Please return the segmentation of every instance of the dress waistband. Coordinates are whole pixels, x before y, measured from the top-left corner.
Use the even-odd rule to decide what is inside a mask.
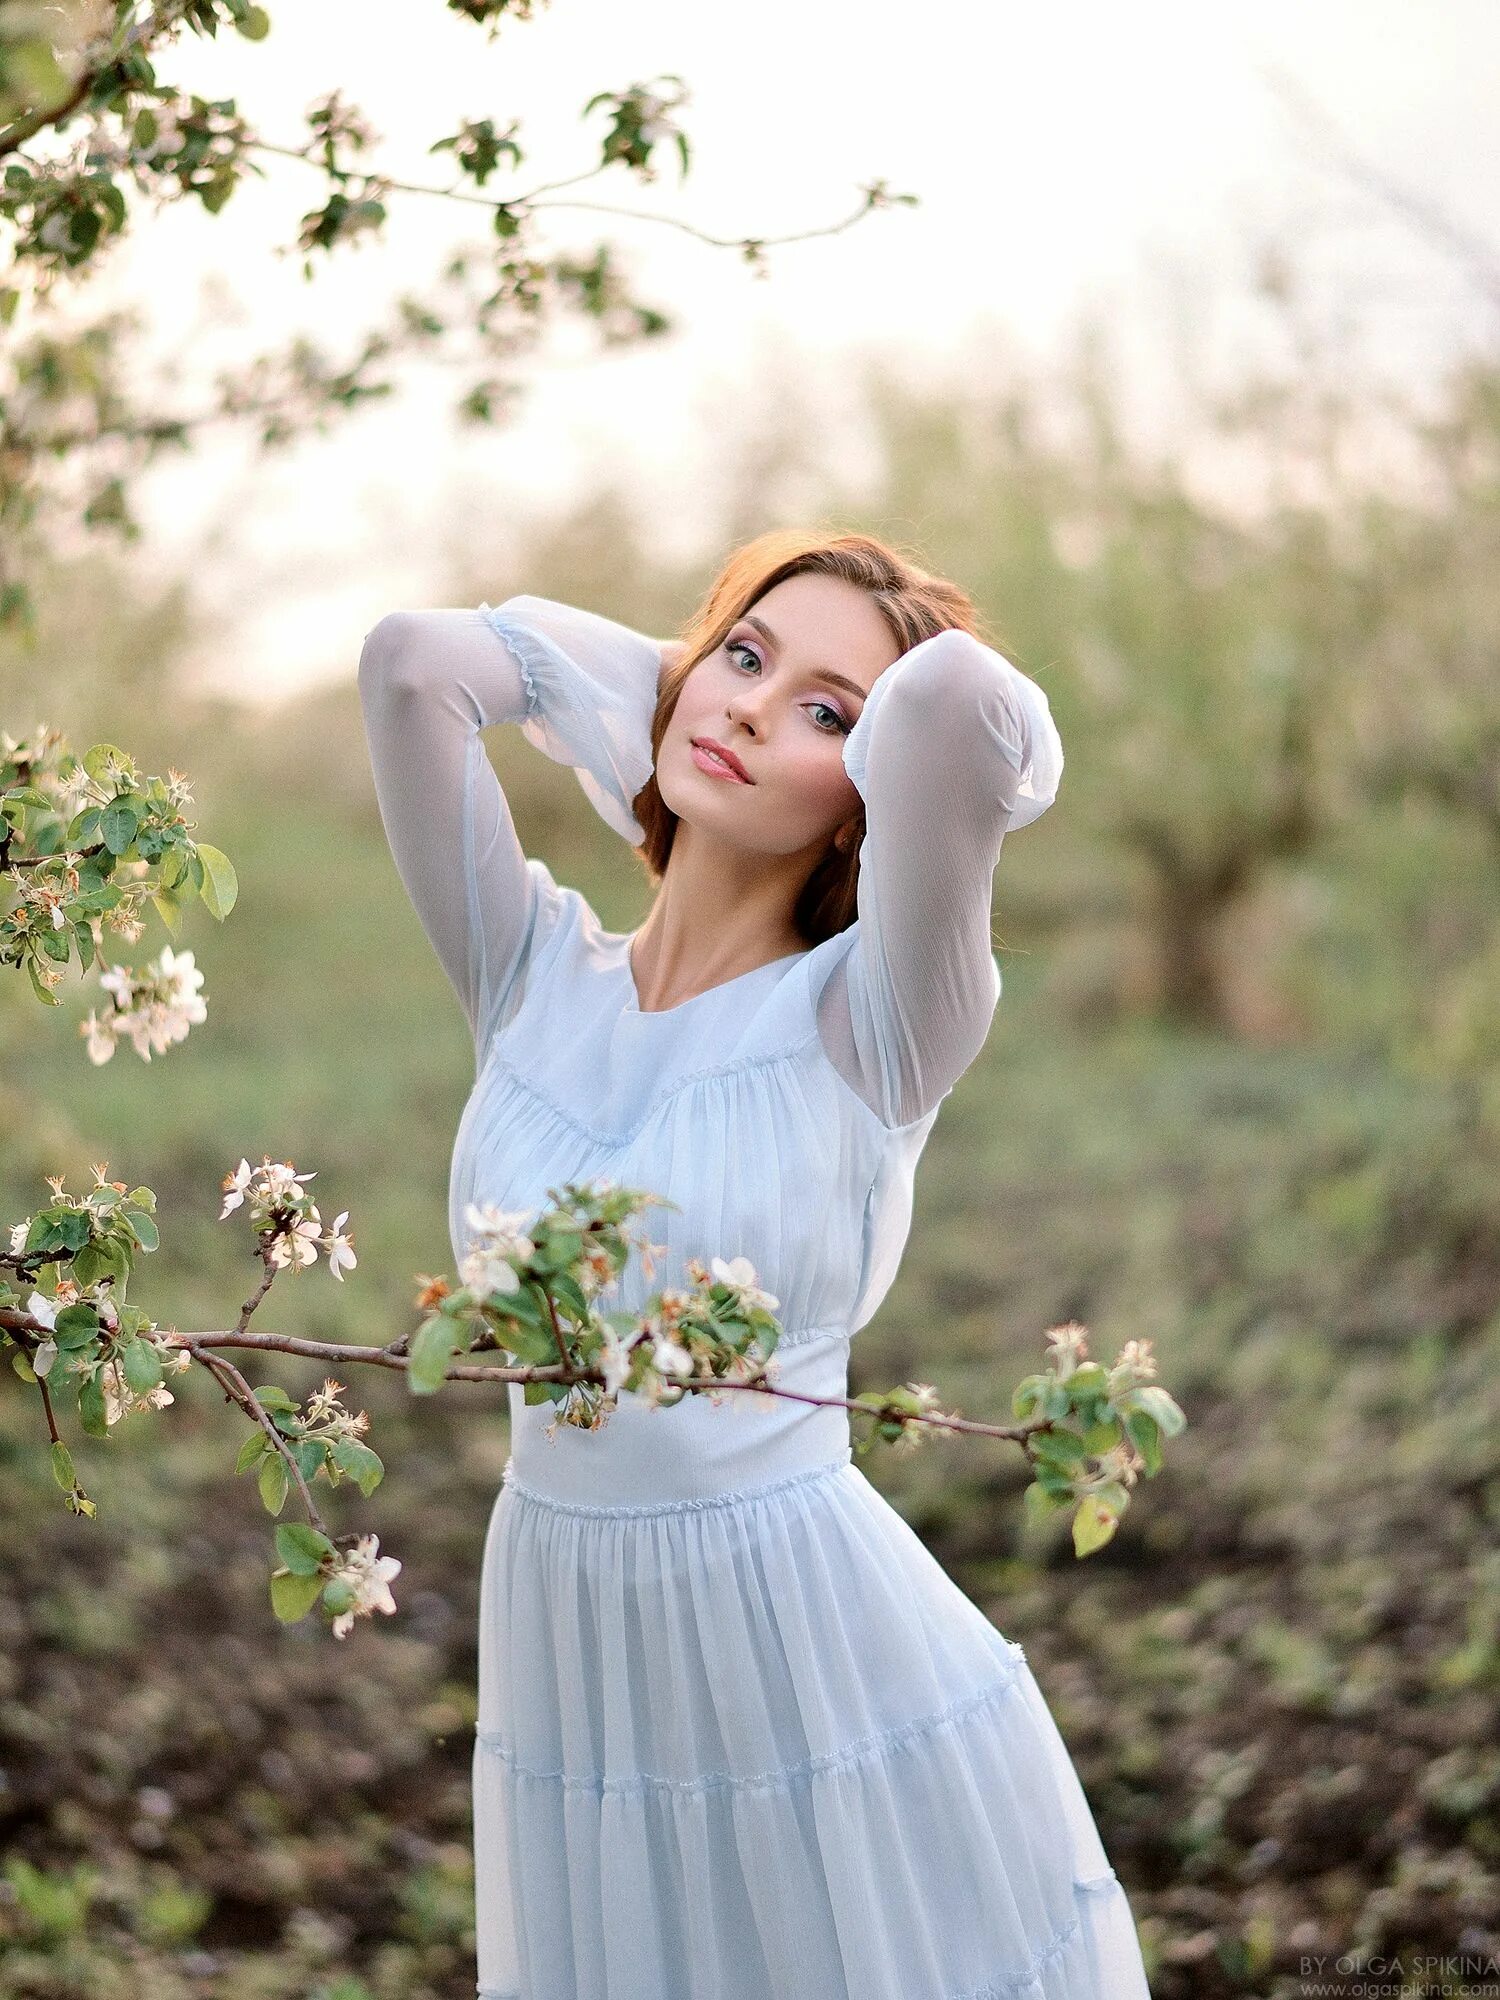
[[[809,1483],[828,1479],[853,1461],[852,1445],[826,1464],[814,1466],[752,1486],[684,1498],[647,1503],[606,1504],[564,1500],[529,1486],[515,1474],[513,1460],[507,1459],[502,1483],[520,1498],[561,1513],[590,1517],[651,1516],[694,1510],[747,1505]]]
[[[741,1502],[796,1476],[815,1477],[851,1457],[847,1336],[816,1338],[826,1330],[808,1328],[801,1339],[782,1340],[773,1356],[771,1387],[797,1393],[780,1395],[726,1386],[714,1392],[698,1391],[658,1408],[625,1391],[599,1430],[561,1424],[553,1402],[527,1405],[521,1385],[512,1383],[509,1402],[511,1443],[504,1482],[524,1498],[546,1501],[583,1513],[661,1512],[688,1505]]]

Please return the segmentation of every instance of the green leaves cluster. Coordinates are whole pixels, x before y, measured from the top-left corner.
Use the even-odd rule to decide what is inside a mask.
[[[542,1212],[527,1230],[534,1251],[517,1267],[518,1285],[513,1291],[436,1287],[430,1311],[410,1340],[408,1382],[414,1394],[432,1394],[441,1386],[448,1368],[465,1353],[500,1347],[512,1354],[519,1365],[544,1367],[559,1364],[582,1365],[578,1338],[598,1330],[591,1296],[613,1280],[628,1262],[632,1245],[624,1227],[642,1199],[631,1191],[571,1183],[564,1189],[548,1189],[550,1208]],[[525,1384],[527,1403],[567,1399],[568,1385],[551,1380]],[[591,1268],[586,1277],[577,1270],[587,1255]]]
[[[1186,1416],[1165,1387],[1141,1380],[1129,1366],[1108,1370],[1093,1360],[1069,1368],[1065,1364],[1025,1377],[1013,1393],[1012,1408],[1017,1419],[1040,1419],[1024,1440],[1036,1474],[1023,1499],[1038,1519],[1073,1507],[1072,1535],[1076,1553],[1082,1557],[1103,1546],[1113,1535],[1139,1472],[1153,1478],[1162,1465],[1162,1437],[1178,1434],[1185,1427]]]
[[[23,1382],[41,1386],[50,1400],[66,1389],[75,1394],[79,1426],[87,1436],[107,1437],[111,1423],[106,1382],[113,1370],[116,1396],[147,1397],[164,1388],[165,1371],[149,1314],[123,1300],[136,1255],[158,1247],[154,1191],[101,1180],[85,1197],[72,1198],[54,1181],[55,1198],[10,1232],[11,1248],[0,1257],[0,1313],[32,1315],[38,1300],[51,1318],[46,1336],[32,1344],[24,1343],[0,1321],[0,1347],[10,1346],[12,1369]],[[68,1447],[54,1435],[51,1447],[52,1470],[71,1513],[93,1517],[97,1507],[80,1486]],[[50,1284],[61,1305],[28,1288]],[[25,1289],[19,1290],[3,1273],[9,1271]]]
[[[350,1479],[367,1498],[384,1477],[384,1465],[375,1451],[352,1436],[319,1434],[312,1421],[283,1388],[273,1385],[256,1387],[255,1396],[286,1445],[286,1450],[309,1486],[322,1474],[335,1488],[344,1477]],[[262,1427],[244,1441],[235,1464],[236,1475],[255,1470],[260,1498],[269,1513],[279,1516],[293,1482],[285,1458]],[[278,1549],[284,1531],[278,1530]]]
[[[78,759],[57,732],[46,731],[33,743],[0,736],[0,869],[5,869],[6,907],[0,905],[0,965],[25,966],[37,997],[52,1006],[60,1003],[54,988],[75,952],[83,972],[96,957],[96,932],[104,924],[129,925],[148,898],[173,936],[180,934],[183,909],[196,897],[219,922],[229,914],[237,897],[237,876],[229,859],[214,845],[193,840],[182,809],[190,796],[180,776],[142,775],[133,759],[110,743],[95,744]]]
[[[66,1276],[80,1289],[111,1281],[114,1300],[123,1300],[137,1253],[155,1251],[159,1242],[153,1189],[102,1180],[85,1195],[75,1197],[64,1193],[62,1181],[51,1181],[55,1198],[37,1209],[14,1249],[1,1262],[35,1282],[54,1284]],[[14,1303],[14,1292],[0,1279],[0,1304]]]

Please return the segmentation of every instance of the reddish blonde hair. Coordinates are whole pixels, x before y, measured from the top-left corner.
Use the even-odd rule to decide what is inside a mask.
[[[721,645],[734,625],[774,586],[794,574],[811,573],[838,577],[869,593],[903,652],[943,629],[958,628],[979,637],[976,607],[960,586],[926,572],[906,554],[880,539],[860,533],[826,535],[807,530],[775,529],[759,535],[732,552],[681,633],[682,653],[662,674],[650,739],[655,760],[686,678],[695,666]],[[863,817],[862,807],[847,851],[831,842],[798,897],[793,924],[810,945],[836,934],[854,921]],[[666,870],[679,818],[662,800],[654,772],[634,800],[634,811],[646,838],[636,850],[654,883]]]

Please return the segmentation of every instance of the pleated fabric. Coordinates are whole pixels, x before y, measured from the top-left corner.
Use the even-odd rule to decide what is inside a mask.
[[[485,1540],[480,1718],[474,1760],[482,2000],[605,2000],[615,1995],[664,2000],[1105,2000],[1145,1994],[1133,1922],[1064,1747],[1025,1658],[960,1591],[848,1455],[742,1493],[628,1509],[561,1502],[533,1491],[509,1469]]]

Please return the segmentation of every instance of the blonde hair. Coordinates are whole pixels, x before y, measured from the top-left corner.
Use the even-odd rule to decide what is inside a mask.
[[[692,668],[721,645],[734,625],[774,586],[792,575],[810,573],[837,577],[865,591],[874,601],[902,652],[943,629],[957,628],[978,636],[978,614],[970,597],[956,584],[926,572],[900,550],[875,537],[859,533],[827,535],[808,530],[778,529],[765,532],[732,552],[681,633],[682,651],[661,676],[651,736],[653,760],[657,757],[683,685]],[[811,946],[837,933],[854,921],[864,812],[861,806],[847,851],[831,841],[800,892],[793,914],[795,927]],[[646,836],[636,851],[654,882],[664,874],[679,820],[661,797],[654,772],[634,800],[634,813]]]

